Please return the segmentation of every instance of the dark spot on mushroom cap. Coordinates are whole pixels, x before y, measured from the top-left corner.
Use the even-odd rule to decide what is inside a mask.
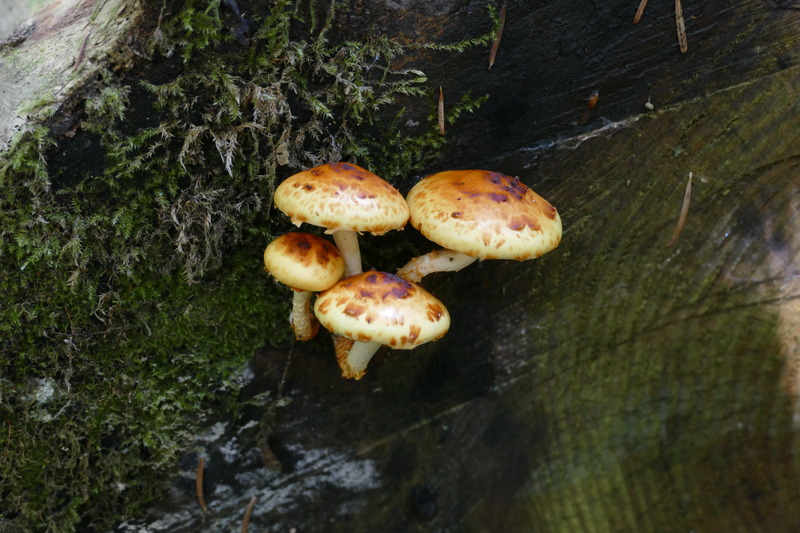
[[[513,230],[518,231],[528,228],[532,230],[540,230],[541,226],[535,219],[525,216],[519,216],[515,217],[512,217],[509,222],[508,227]]]
[[[384,295],[384,299],[389,296],[400,299],[401,298],[406,298],[409,294],[409,290],[410,286],[406,287],[407,286],[395,286],[397,287],[392,287],[388,293]]]
[[[412,284],[396,275],[388,273],[375,271],[366,276],[365,281],[371,284],[383,286],[385,290],[381,295],[381,299],[385,299],[388,297],[401,298],[405,298],[414,290]]]
[[[354,166],[348,163],[344,162],[340,162],[330,165],[338,172],[345,172],[351,175],[357,179],[363,179],[363,173],[360,168]]]
[[[452,218],[460,218],[462,215],[462,213],[457,211],[458,212],[453,212],[451,215]]]
[[[496,203],[512,202],[535,197],[535,195],[529,195],[530,189],[518,179],[498,172],[490,171],[472,170],[468,171],[456,171],[439,173],[448,176],[434,187],[444,190],[448,189],[455,192],[455,201],[461,201],[464,197],[478,201],[484,198]],[[458,176],[468,174],[468,179]]]
[[[344,308],[344,313],[350,316],[357,317],[364,313],[366,309],[364,305],[359,305],[351,302]]]
[[[286,252],[295,258],[299,264],[310,265],[313,261],[324,266],[335,260],[340,254],[337,248],[329,241],[319,236],[298,232],[293,232],[282,235],[282,242],[286,248]]]
[[[518,199],[522,199],[529,189],[516,178],[512,177],[496,172],[490,171],[492,172],[488,172],[489,181],[494,184],[507,193]]]
[[[339,162],[330,164],[330,168],[335,172],[349,179],[360,181],[367,179],[367,171],[366,170],[351,164],[343,162]]]

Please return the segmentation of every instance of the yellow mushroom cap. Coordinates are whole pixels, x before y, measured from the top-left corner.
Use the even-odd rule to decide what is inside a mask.
[[[344,260],[338,249],[325,238],[310,234],[297,232],[292,232],[280,236],[271,242],[264,251],[264,261],[265,269],[277,280],[296,290],[318,292],[329,288],[341,278],[344,272]]]
[[[328,232],[340,230],[382,234],[388,231],[404,228],[409,216],[408,206],[399,191],[373,173],[357,165],[346,163],[328,163],[296,174],[288,178],[278,186],[274,194],[275,206],[289,216],[296,225],[306,222],[310,224],[327,228]]]
[[[459,170],[441,172],[427,176],[412,188],[406,199],[410,209],[410,223],[427,238],[448,249],[481,259],[507,259],[524,260],[537,257],[557,247],[562,237],[562,223],[556,208],[517,179],[497,172],[481,170]]]
[[[314,311],[321,324],[334,333],[362,342],[375,342],[399,349],[411,349],[421,344],[439,339],[448,331],[451,317],[444,304],[418,284],[405,281],[396,275],[378,271],[368,271],[342,280],[329,289],[319,294],[314,306]]]

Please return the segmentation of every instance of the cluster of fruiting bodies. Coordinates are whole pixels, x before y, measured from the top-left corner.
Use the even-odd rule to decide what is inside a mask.
[[[335,246],[322,236],[297,232],[286,233],[269,244],[264,253],[265,268],[272,276],[295,291],[290,321],[298,340],[309,340],[317,333],[320,323],[333,334],[336,354],[343,377],[361,379],[372,356],[381,345],[404,350],[441,338],[450,327],[450,316],[444,304],[418,284],[423,277],[433,272],[457,271],[479,259],[504,259],[525,260],[537,257],[557,247],[562,237],[562,224],[557,209],[517,179],[497,172],[478,170],[444,171],[425,177],[412,188],[405,199],[393,186],[364,168],[349,163],[330,163],[293,175],[277,187],[273,203],[298,226],[305,223],[321,227],[334,238]],[[395,274],[372,270],[363,273],[357,235],[366,232],[378,235],[404,228],[407,222],[442,248],[412,259]],[[313,294],[318,293],[312,311],[311,302]]]

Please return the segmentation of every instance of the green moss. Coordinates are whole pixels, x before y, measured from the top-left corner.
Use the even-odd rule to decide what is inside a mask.
[[[45,125],[28,132],[0,162],[0,451],[0,529],[7,523],[22,531],[100,530],[140,508],[162,491],[206,409],[234,404],[238,387],[235,376],[256,350],[269,343],[288,345],[287,301],[261,269],[261,250],[282,224],[270,218],[271,195],[277,181],[299,170],[331,160],[352,160],[369,167],[390,180],[418,171],[442,144],[433,115],[435,96],[422,71],[391,67],[408,49],[379,34],[364,42],[331,40],[328,36],[336,4],[322,17],[311,17],[317,6],[297,7],[285,1],[274,2],[268,13],[253,17],[256,28],[245,47],[234,40],[226,24],[233,17],[215,1],[187,0],[154,34],[155,60],[166,66],[153,79],[124,82],[109,72],[86,101],[86,115],[74,137],[57,138]],[[423,132],[406,132],[404,102],[423,101],[431,109]],[[488,35],[451,45],[424,45],[451,52],[488,41]],[[474,109],[482,100],[465,95],[448,117]],[[82,161],[86,141],[96,143],[94,158]]]

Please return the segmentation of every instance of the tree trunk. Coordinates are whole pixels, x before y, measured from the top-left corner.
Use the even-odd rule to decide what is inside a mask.
[[[736,6],[688,2],[683,6],[689,50],[679,52],[672,4],[651,1],[638,25],[631,24],[636,5],[510,2],[494,65],[488,70],[488,45],[456,56],[424,50],[404,59],[427,73],[431,87],[443,87],[446,106],[466,92],[491,97],[476,113],[446,128],[447,146],[425,173],[452,168],[488,168],[518,177],[559,208],[566,229],[559,249],[530,262],[485,261],[455,273],[431,275],[423,283],[450,308],[453,326],[445,338],[410,352],[380,350],[361,381],[340,379],[328,337],[300,345],[279,344],[262,350],[249,362],[255,376],[241,392],[246,403],[236,415],[213,413],[193,452],[187,450],[170,494],[143,517],[129,517],[116,531],[229,531],[239,526],[248,501],[255,496],[250,531],[496,531],[585,532],[792,531],[800,529],[800,442],[800,118],[800,16],[797,4],[748,0]],[[445,43],[487,18],[483,4],[463,3],[355,3],[336,22],[337,31],[361,38],[366,27]],[[409,227],[404,232],[364,240],[365,265],[388,270],[404,240],[419,252],[433,248]],[[207,513],[196,504],[196,459],[205,457],[204,493]],[[397,181],[404,194],[419,176]],[[431,102],[410,102],[422,113]]]

